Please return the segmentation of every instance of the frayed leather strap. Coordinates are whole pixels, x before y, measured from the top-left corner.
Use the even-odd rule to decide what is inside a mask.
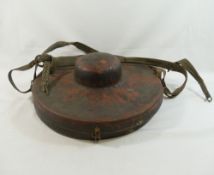
[[[161,82],[164,89],[164,95],[169,98],[172,98],[178,95],[185,87],[187,82],[188,74],[189,72],[193,76],[200,86],[203,92],[206,97],[207,101],[211,102],[212,98],[203,80],[199,74],[190,62],[186,58],[176,62],[172,62],[158,59],[141,57],[129,57],[117,56],[121,61],[123,63],[144,64],[149,66],[155,71]],[[35,66],[34,76],[32,81],[37,77],[36,72],[38,66],[43,68],[42,75],[41,88],[44,93],[48,94],[48,78],[51,71],[57,67],[70,66],[74,66],[76,60],[79,56],[51,57],[48,53],[58,48],[70,45],[74,46],[86,53],[98,52],[98,51],[86,45],[79,42],[68,42],[60,41],[55,43],[49,47],[40,55],[36,56],[36,58],[28,64],[11,70],[8,74],[9,81],[15,89],[22,93],[26,93],[31,91],[32,84],[28,90],[24,91],[19,90],[15,84],[12,78],[12,71],[24,71],[29,69]],[[181,86],[172,91],[166,86],[165,80],[166,70],[170,71],[175,71],[180,73],[184,75],[185,79]]]

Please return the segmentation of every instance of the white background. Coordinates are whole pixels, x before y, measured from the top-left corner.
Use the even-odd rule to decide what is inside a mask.
[[[190,77],[187,87],[181,95],[174,99],[170,100],[165,99],[159,111],[147,125],[132,134],[118,138],[102,141],[96,144],[88,141],[82,141],[62,136],[54,132],[41,122],[35,113],[31,99],[31,94],[23,95],[16,92],[9,84],[7,78],[7,73],[9,69],[28,63],[48,46],[54,42],[59,40],[83,42],[101,51],[130,56],[143,56],[160,58],[173,61],[186,57],[194,64],[204,79],[211,93],[214,94],[214,0],[208,0],[86,0],[16,0],[0,0],[0,88],[1,92],[0,99],[0,175],[9,175],[68,174],[81,175],[85,174],[102,175],[172,175],[214,175],[214,109],[213,103],[204,102],[203,95],[196,82]],[[30,83],[32,71],[15,74],[17,83],[25,89]],[[75,48],[69,47],[53,53],[61,55],[74,55],[79,53]],[[171,74],[170,84],[178,84],[177,75]]]

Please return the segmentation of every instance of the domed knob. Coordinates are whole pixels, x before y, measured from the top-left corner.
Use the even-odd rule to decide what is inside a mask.
[[[74,75],[77,82],[83,85],[93,87],[103,87],[112,85],[116,83],[120,80],[121,76],[121,64],[119,59],[115,56],[110,54],[98,52],[94,52],[96,53],[91,53],[80,57],[76,60],[75,65]]]

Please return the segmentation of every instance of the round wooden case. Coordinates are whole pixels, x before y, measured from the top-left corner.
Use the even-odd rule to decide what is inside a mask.
[[[34,81],[32,87],[33,98],[36,111],[41,119],[43,121],[51,128],[61,134],[72,137],[82,139],[97,140],[120,136],[130,133],[144,125],[154,114],[161,105],[163,97],[163,88],[159,79],[151,68],[143,64],[121,63],[117,56],[98,52],[80,56],[76,61],[75,66],[56,68],[49,78],[49,94],[47,95],[41,91],[40,87],[41,81],[41,76],[38,76]]]

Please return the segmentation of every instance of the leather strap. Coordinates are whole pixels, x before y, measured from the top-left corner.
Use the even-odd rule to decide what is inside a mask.
[[[164,89],[164,93],[168,98],[172,98],[176,96],[185,88],[187,81],[188,76],[187,72],[189,72],[199,84],[203,92],[206,97],[206,98],[210,103],[212,100],[212,98],[203,80],[192,64],[186,59],[183,59],[179,61],[175,62],[171,62],[163,60],[151,58],[133,57],[120,57],[120,58],[122,62],[131,63],[146,64],[144,65],[152,66],[155,71],[156,71],[157,75],[160,79]],[[164,69],[166,69],[169,71],[175,71],[180,73],[184,75],[185,79],[183,83],[180,87],[176,88],[172,93],[170,90],[166,85],[165,80],[166,71],[162,70]],[[164,68],[162,69],[159,68]]]
[[[86,53],[97,52],[96,50],[82,43],[78,42],[71,42],[59,41],[55,43],[48,47],[42,54],[42,55],[45,54],[46,54],[58,48],[64,47],[70,45],[72,45]]]
[[[187,82],[188,74],[189,72],[193,76],[200,86],[203,92],[206,97],[207,101],[211,102],[212,98],[203,80],[199,74],[190,62],[186,58],[176,62],[172,62],[153,58],[137,57],[129,57],[117,56],[121,61],[123,63],[144,64],[149,66],[153,69],[160,80],[164,89],[164,95],[169,98],[172,98],[180,94],[185,87]],[[28,90],[24,91],[19,90],[15,84],[12,78],[12,71],[24,71],[29,69],[35,66],[34,76],[32,82],[37,77],[36,72],[38,66],[43,67],[41,87],[42,91],[48,94],[48,79],[50,72],[54,70],[57,67],[74,66],[76,59],[82,55],[76,56],[53,57],[50,55],[48,53],[58,48],[70,45],[74,46],[86,53],[98,52],[98,51],[86,45],[79,42],[68,42],[60,41],[55,43],[49,47],[40,55],[36,56],[36,58],[32,61],[26,65],[13,69],[8,73],[8,77],[10,82],[15,89],[22,93],[26,93],[31,91],[32,84]],[[181,86],[172,91],[166,86],[165,80],[166,70],[170,71],[175,71],[184,75],[185,79]]]
[[[38,65],[39,67],[43,67],[42,76],[42,82],[41,87],[42,85],[42,91],[44,91],[47,95],[48,93],[48,74],[49,76],[51,65],[53,68],[53,61],[52,56],[48,55],[48,53],[58,48],[64,47],[70,45],[72,45],[86,53],[97,52],[96,50],[82,43],[78,42],[72,42],[58,41],[50,46],[40,55],[36,56],[34,60],[27,64],[23,66],[10,70],[8,74],[8,78],[11,84],[18,92],[23,93],[27,93],[31,91],[32,85],[33,80],[37,77],[36,73]],[[35,66],[34,70],[34,74],[33,79],[31,83],[31,85],[29,89],[25,91],[20,90],[15,84],[12,77],[12,73],[15,71],[23,71],[33,68],[31,67]],[[39,64],[42,63],[43,63],[43,65]]]
[[[30,69],[34,66],[35,66],[34,70],[34,74],[32,82],[33,82],[33,81],[36,77],[36,71],[38,66],[42,66],[38,64],[43,63],[47,61],[51,61],[52,59],[53,58],[49,55],[45,54],[44,55],[40,55],[36,56],[34,60],[27,64],[23,66],[10,70],[8,74],[8,78],[11,84],[15,89],[21,93],[27,93],[31,91],[31,85],[30,88],[28,90],[24,91],[20,90],[15,84],[13,80],[12,75],[13,71],[24,71]]]

